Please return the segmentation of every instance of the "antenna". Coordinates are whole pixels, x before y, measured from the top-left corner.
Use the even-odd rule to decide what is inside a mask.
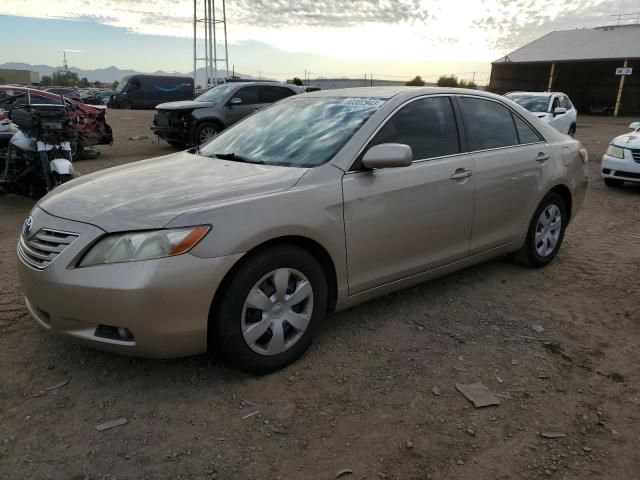
[[[217,85],[219,77],[223,78],[229,74],[226,16],[226,9],[225,0],[194,0],[193,7],[193,70],[194,84],[197,84],[197,70],[199,62],[204,62],[205,68],[205,78],[203,84],[206,87]],[[224,68],[224,75],[219,75],[219,69]],[[217,44],[220,36],[222,45]],[[223,48],[224,54],[218,52]]]

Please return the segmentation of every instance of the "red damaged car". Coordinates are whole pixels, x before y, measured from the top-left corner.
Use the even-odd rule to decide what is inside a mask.
[[[10,118],[12,109],[25,104],[29,95],[31,104],[44,104],[65,105],[71,121],[78,133],[77,152],[81,152],[83,148],[98,145],[111,144],[113,140],[112,129],[106,122],[106,109],[81,103],[59,95],[32,88],[17,86],[0,86],[0,117],[3,109]]]

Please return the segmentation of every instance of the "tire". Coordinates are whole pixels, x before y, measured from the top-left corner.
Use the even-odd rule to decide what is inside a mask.
[[[235,368],[251,374],[266,374],[283,368],[298,359],[311,345],[326,314],[328,301],[327,282],[322,268],[311,254],[299,247],[283,245],[263,250],[244,259],[220,293],[220,299],[213,307],[209,322],[209,355],[215,359],[218,353]],[[304,299],[299,303],[288,306],[285,297],[292,298],[297,291],[299,296],[294,300]],[[283,289],[276,288],[279,282]],[[265,306],[257,309],[256,304]]]
[[[623,186],[625,182],[626,181],[618,179],[610,178],[604,178],[604,182],[606,186],[614,188],[619,188]]]
[[[186,148],[186,147],[185,143],[176,141],[167,141],[168,144],[177,149],[182,150]]]
[[[220,127],[214,123],[210,122],[203,122],[198,124],[194,132],[193,141],[193,145],[201,145],[205,143],[213,138],[223,130]]]
[[[544,267],[554,259],[562,243],[568,220],[564,200],[554,192],[549,192],[543,199],[533,215],[524,245],[514,256],[517,262],[530,267],[537,268]],[[559,217],[560,225],[553,228],[554,224],[553,219]],[[543,216],[552,223],[544,224]]]
[[[55,173],[54,175],[53,173],[53,188],[55,188],[73,179],[73,176],[69,174],[59,174]]]
[[[119,108],[127,110],[132,109],[132,105],[131,102],[127,100],[124,100],[120,102],[120,104]]]
[[[572,124],[569,129],[568,134],[569,135],[572,137],[574,137],[577,129],[577,126],[574,124]]]

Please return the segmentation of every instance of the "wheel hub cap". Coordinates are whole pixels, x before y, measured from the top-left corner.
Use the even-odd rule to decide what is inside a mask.
[[[253,351],[262,355],[276,355],[284,352],[290,348],[303,336],[309,325],[313,311],[313,291],[310,283],[306,276],[297,270],[288,268],[280,268],[269,273],[261,278],[252,288],[249,292],[243,307],[241,322],[241,328],[245,342]]]
[[[562,217],[560,209],[557,205],[551,204],[544,209],[539,218],[536,226],[535,239],[535,247],[538,254],[542,257],[547,257],[553,253],[558,243],[562,229]]]

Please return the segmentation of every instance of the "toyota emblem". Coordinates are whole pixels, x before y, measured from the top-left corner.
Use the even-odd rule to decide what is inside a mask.
[[[26,238],[31,232],[33,225],[33,217],[29,215],[24,222],[23,227],[23,234]]]

